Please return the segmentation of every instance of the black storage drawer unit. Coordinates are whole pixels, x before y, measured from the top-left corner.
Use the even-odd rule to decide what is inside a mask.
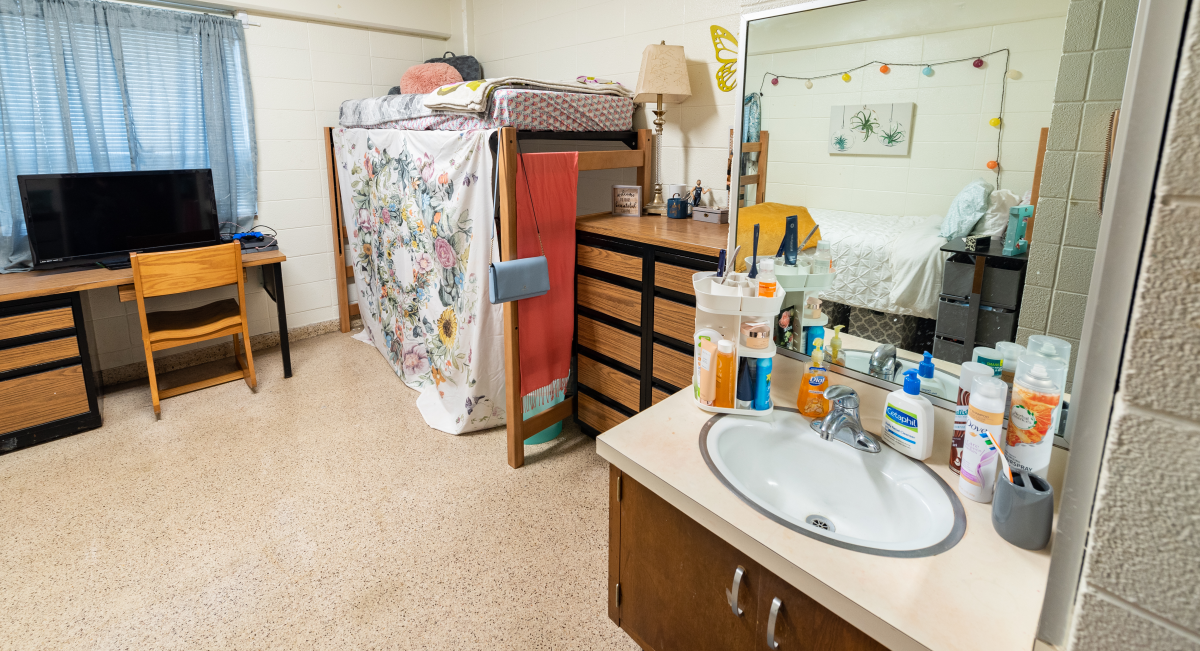
[[[979,309],[974,338],[975,346],[993,347],[997,343],[1003,341],[1012,341],[1015,335],[1016,321],[1016,312],[986,307]],[[935,328],[935,335],[964,341],[968,339],[967,327],[969,322],[970,308],[966,301],[959,301],[943,296],[939,302],[938,316]]]
[[[951,254],[945,264],[935,331],[933,353],[936,358],[959,364],[969,360],[974,347],[993,347],[999,342],[1015,340],[1028,260],[1028,253],[1009,256],[1003,255],[1003,238],[996,238],[967,250],[965,241],[961,238],[948,241],[940,250]],[[977,272],[981,274],[979,294],[972,293]]]
[[[986,266],[984,272],[981,294],[981,304],[1016,309],[1020,298],[1023,283],[1022,272],[1017,270],[1004,269],[992,266]],[[974,266],[970,264],[951,260],[946,263],[944,271],[942,294],[966,299],[971,294]]]
[[[87,343],[79,293],[25,299],[0,303],[0,454],[99,427],[101,423],[98,393]]]

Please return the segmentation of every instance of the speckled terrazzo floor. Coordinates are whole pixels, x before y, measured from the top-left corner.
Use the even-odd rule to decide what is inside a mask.
[[[607,530],[607,465],[594,451],[594,441],[572,428],[557,441],[527,449],[527,466],[515,472],[506,465],[503,429],[455,437],[427,428],[414,405],[416,393],[404,387],[372,347],[333,333],[293,345],[294,378],[283,380],[278,348],[257,355],[259,390],[254,394],[242,383],[230,383],[163,401],[163,420],[154,421],[147,385],[119,389],[105,396],[103,428],[0,457],[0,649],[638,649],[606,616]]]

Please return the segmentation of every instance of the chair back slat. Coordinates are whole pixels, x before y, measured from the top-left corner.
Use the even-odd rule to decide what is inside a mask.
[[[150,297],[183,293],[238,283],[241,270],[240,244],[234,243],[176,251],[141,254],[131,254],[136,289],[145,297]]]

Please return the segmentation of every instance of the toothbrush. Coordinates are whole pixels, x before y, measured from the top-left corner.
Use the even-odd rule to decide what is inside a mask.
[[[752,253],[753,261],[748,276],[749,279],[754,279],[758,276],[757,263],[757,256],[760,228],[760,224],[755,224],[754,228],[753,247]]]
[[[714,276],[716,278],[715,282],[718,284],[723,284],[723,279],[726,268],[726,250],[722,248],[719,252],[718,261],[718,269]]]
[[[798,250],[802,250],[811,238],[816,232],[820,225],[814,225],[813,229],[809,233],[800,245],[799,244]]]
[[[985,443],[988,444],[991,449],[996,451],[1000,459],[1002,467],[1010,483],[1014,482],[1011,467],[1004,454],[988,432],[984,431],[983,436]]]

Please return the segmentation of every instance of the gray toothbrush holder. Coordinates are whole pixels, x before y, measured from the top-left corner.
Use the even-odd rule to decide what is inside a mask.
[[[993,501],[992,518],[994,528],[1001,537],[1015,546],[1029,550],[1040,550],[1046,547],[1050,539],[1053,519],[1053,489],[1043,477],[1014,469],[1012,483],[1003,472],[998,477]]]

